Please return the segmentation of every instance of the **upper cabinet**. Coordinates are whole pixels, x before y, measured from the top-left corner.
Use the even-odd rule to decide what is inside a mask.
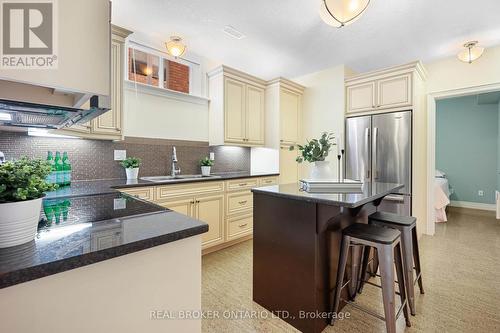
[[[123,121],[123,93],[124,71],[125,49],[125,40],[132,32],[117,26],[112,25],[111,52],[111,70],[111,85],[110,89],[111,93],[111,109],[107,112],[88,123],[81,125],[77,125],[58,131],[58,133],[71,135],[94,139],[118,140],[122,139]]]
[[[410,109],[414,104],[415,86],[415,80],[423,80],[425,73],[423,68],[419,62],[409,64],[378,71],[355,76],[346,79],[346,113],[376,112],[380,110],[386,111],[390,109]]]
[[[278,149],[280,147],[287,146],[287,147],[295,145],[301,141],[302,96],[305,88],[295,82],[282,78],[278,78],[268,82],[266,89],[266,146],[272,148]]]
[[[220,145],[263,146],[265,142],[265,82],[257,78],[225,66],[221,66],[208,74],[209,82],[209,95],[210,99],[209,122],[209,139],[210,145]]]

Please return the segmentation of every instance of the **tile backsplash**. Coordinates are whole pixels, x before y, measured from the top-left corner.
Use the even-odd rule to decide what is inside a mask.
[[[31,137],[24,133],[0,131],[0,151],[4,152],[6,159],[18,158],[24,155],[31,157],[45,158],[48,151],[67,151],[72,164],[73,172],[73,179],[78,180],[125,178],[125,172],[118,162],[113,160],[114,150],[126,150],[127,157],[140,157],[143,163],[140,170],[140,176],[158,176],[170,174],[171,166],[171,156],[172,148],[175,144],[177,149],[178,165],[181,169],[181,174],[200,174],[199,160],[208,155],[210,151],[215,152],[215,165],[212,172],[223,172],[250,171],[250,148],[217,146],[211,147],[205,142],[198,142],[140,138],[131,138],[127,137],[124,141],[116,142],[100,140],[72,139],[40,137]]]

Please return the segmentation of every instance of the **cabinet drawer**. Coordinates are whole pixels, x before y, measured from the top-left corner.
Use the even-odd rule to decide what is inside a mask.
[[[241,237],[245,236],[252,233],[253,229],[253,214],[244,215],[232,218],[228,218],[228,232],[227,236],[228,240],[230,240]]]
[[[227,215],[230,215],[243,212],[252,212],[253,204],[253,193],[249,190],[237,192],[227,194]]]
[[[183,196],[194,196],[206,194],[211,194],[224,191],[224,182],[210,181],[208,182],[204,182],[187,184],[177,185],[165,185],[156,187],[156,200],[159,201],[170,199]]]
[[[149,187],[134,188],[128,189],[120,189],[121,192],[125,193],[138,198],[151,201],[154,201],[154,186]]]
[[[228,191],[232,191],[250,189],[258,186],[259,182],[257,178],[248,178],[246,179],[241,179],[229,181],[227,181],[227,189]]]
[[[260,186],[266,186],[277,185],[278,183],[278,177],[276,177],[272,176],[274,177],[269,177],[261,178],[260,181]]]

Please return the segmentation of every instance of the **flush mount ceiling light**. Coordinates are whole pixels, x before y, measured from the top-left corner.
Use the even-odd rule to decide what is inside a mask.
[[[339,28],[352,23],[358,19],[366,9],[371,1],[369,0],[321,0],[320,12],[320,16],[324,22],[332,26]]]
[[[174,57],[177,58],[181,56],[185,53],[186,49],[186,45],[182,42],[182,38],[178,36],[172,36],[169,41],[164,44],[166,44],[167,52]]]
[[[457,55],[458,59],[469,64],[481,57],[484,51],[484,48],[482,47],[477,46],[478,42],[479,41],[471,41],[469,42],[468,42],[463,45],[465,49],[463,50]]]

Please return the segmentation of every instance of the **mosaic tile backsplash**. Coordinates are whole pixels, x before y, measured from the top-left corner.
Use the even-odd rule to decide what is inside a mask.
[[[210,151],[215,152],[215,165],[212,172],[225,172],[250,171],[250,148],[218,146],[211,147],[205,142],[194,142],[139,138],[128,138],[120,142],[97,140],[33,137],[23,133],[0,131],[0,151],[4,152],[6,159],[18,158],[24,156],[46,158],[47,151],[67,151],[72,165],[74,180],[85,180],[125,178],[125,172],[118,162],[113,160],[114,150],[126,150],[128,157],[139,157],[143,161],[140,171],[140,176],[158,176],[170,174],[171,166],[171,156],[172,148],[175,144],[177,150],[178,164],[183,174],[200,174],[199,160],[208,155]]]

